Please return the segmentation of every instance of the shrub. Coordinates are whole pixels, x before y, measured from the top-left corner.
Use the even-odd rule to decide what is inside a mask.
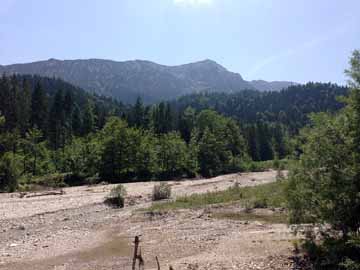
[[[254,208],[266,208],[268,207],[268,203],[266,198],[258,198],[254,200],[253,203]]]
[[[125,187],[122,185],[120,184],[116,186],[110,191],[110,194],[106,197],[105,202],[107,204],[114,207],[123,208],[125,203],[125,197],[127,193]]]
[[[20,176],[19,162],[17,158],[11,153],[5,153],[0,160],[0,191],[11,192],[13,192],[17,189],[18,185],[18,179]]]
[[[70,177],[69,174],[65,173],[53,173],[55,174],[44,175],[46,176],[35,177],[31,180],[32,184],[38,185],[38,186],[54,188],[59,188],[66,187],[67,185],[65,180],[69,177]]]
[[[160,183],[162,184],[154,185],[152,196],[152,200],[154,201],[166,199],[169,199],[171,195],[171,187],[169,184],[165,183]]]

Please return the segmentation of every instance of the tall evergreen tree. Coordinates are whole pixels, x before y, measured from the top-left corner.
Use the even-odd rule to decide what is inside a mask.
[[[22,83],[23,88],[18,98],[18,102],[19,106],[18,111],[18,123],[21,134],[24,136],[26,132],[30,127],[31,107],[31,88],[30,84],[28,80],[24,79]]]
[[[94,107],[91,101],[88,100],[87,104],[85,106],[83,116],[83,121],[82,132],[84,135],[89,134],[89,133],[94,131],[95,129],[95,120]]]
[[[72,122],[73,118],[74,106],[74,102],[72,94],[70,90],[67,90],[64,97],[63,102],[64,117],[65,137],[66,141],[71,140],[71,138],[73,134]]]
[[[5,120],[10,121],[11,117],[11,115],[9,118],[9,114],[11,114],[11,86],[9,78],[3,74],[3,75],[0,82],[0,109],[5,119]],[[5,124],[3,129],[9,130],[9,125],[11,124]]]
[[[72,116],[71,122],[73,134],[76,136],[80,136],[82,133],[82,125],[83,125],[82,121],[82,117],[80,109],[78,105],[76,104],[75,104]]]
[[[145,123],[145,110],[141,97],[138,97],[134,106],[133,105],[131,120],[131,124],[135,126],[136,127],[143,127]]]
[[[188,144],[190,141],[192,132],[195,127],[196,121],[196,114],[195,110],[191,107],[187,107],[183,113],[181,114],[179,122],[179,129],[182,137]]]
[[[32,127],[36,127],[42,131],[46,131],[47,120],[48,108],[47,97],[39,81],[36,85],[34,90],[32,94],[31,105],[31,123]]]
[[[13,75],[8,83],[6,87],[10,87],[5,98],[6,107],[5,108],[4,113],[6,121],[5,125],[6,125],[7,130],[11,131],[19,127],[18,119],[19,113],[19,102],[18,97],[19,99],[20,86],[18,81],[17,81],[15,76]]]
[[[48,135],[50,143],[53,149],[57,149],[64,146],[65,144],[65,110],[63,92],[61,89],[56,92],[50,112],[49,116],[48,131]]]

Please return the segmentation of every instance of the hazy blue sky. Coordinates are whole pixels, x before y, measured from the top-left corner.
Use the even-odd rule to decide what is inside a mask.
[[[347,66],[348,58],[352,50],[360,47],[360,0],[355,0],[0,0],[0,64],[8,64],[41,60],[50,58],[67,59],[90,58],[103,58],[117,60],[145,59],[168,65],[182,64],[208,58],[216,61],[232,71],[238,72],[246,79],[289,80],[301,82],[310,81],[331,81],[341,83],[345,82],[343,71]]]

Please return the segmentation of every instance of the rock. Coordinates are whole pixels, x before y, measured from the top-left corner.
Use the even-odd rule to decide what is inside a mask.
[[[11,246],[9,247],[15,247],[19,245],[15,243],[13,243],[9,245]]]
[[[24,225],[21,225],[17,228],[20,230],[25,230],[26,229]]]

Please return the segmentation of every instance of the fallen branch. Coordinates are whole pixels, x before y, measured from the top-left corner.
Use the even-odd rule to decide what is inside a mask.
[[[160,270],[160,264],[157,256],[155,257],[156,259],[158,270]]]
[[[61,195],[65,194],[65,191],[61,190],[59,191],[51,191],[39,193],[29,194],[20,194],[20,198],[28,198],[37,197],[46,196],[57,195]]]

